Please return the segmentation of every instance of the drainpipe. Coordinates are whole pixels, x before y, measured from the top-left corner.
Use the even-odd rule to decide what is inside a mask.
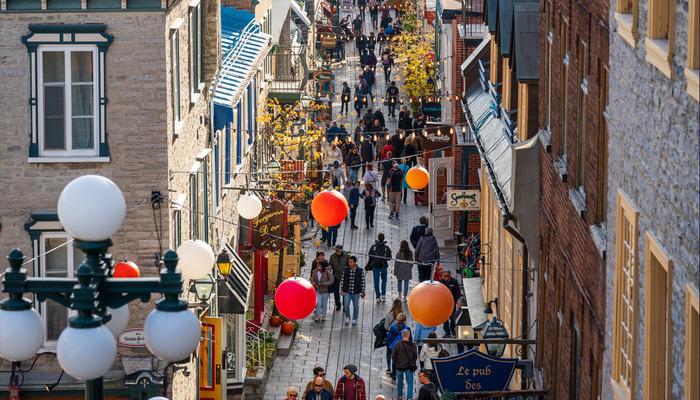
[[[522,305],[521,314],[521,323],[522,339],[528,339],[529,317],[527,304],[529,291],[529,273],[523,277],[523,284],[521,298]],[[528,269],[528,248],[523,237],[514,227],[509,224],[507,220],[505,220],[503,227],[508,232],[519,242],[523,245],[523,265],[526,270]],[[527,359],[528,355],[528,346],[523,347],[522,359]],[[526,379],[521,379],[521,390],[527,390]]]

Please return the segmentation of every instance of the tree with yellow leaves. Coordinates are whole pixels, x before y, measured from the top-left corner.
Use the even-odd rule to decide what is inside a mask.
[[[404,30],[392,39],[392,47],[394,51],[396,62],[401,66],[398,70],[400,79],[403,80],[403,88],[414,110],[418,108],[422,99],[432,96],[434,88],[432,82],[434,67],[434,59],[429,58],[429,54],[433,54],[433,43],[431,38],[419,31],[412,32]]]

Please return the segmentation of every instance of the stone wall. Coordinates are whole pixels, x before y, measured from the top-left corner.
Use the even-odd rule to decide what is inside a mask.
[[[610,45],[610,88],[608,144],[609,157],[608,174],[608,257],[606,265],[607,277],[607,313],[612,317],[615,281],[615,244],[616,198],[618,190],[624,192],[639,212],[638,221],[637,276],[639,309],[638,313],[636,391],[631,397],[642,398],[644,379],[643,369],[645,332],[644,325],[646,293],[644,232],[652,232],[672,260],[673,288],[671,303],[672,338],[671,379],[672,398],[684,398],[685,284],[698,288],[699,229],[698,224],[700,185],[698,175],[698,103],[685,92],[686,79],[683,75],[687,54],[688,1],[676,1],[674,54],[672,66],[673,78],[669,79],[645,60],[646,53],[643,42],[647,28],[648,1],[639,0],[637,47],[633,48],[613,30]],[[605,358],[604,397],[612,397],[610,381],[612,354],[608,351]],[[612,347],[612,318],[606,324],[606,348]],[[611,11],[611,25],[615,30],[616,24]],[[616,7],[617,1],[612,1],[611,10]]]

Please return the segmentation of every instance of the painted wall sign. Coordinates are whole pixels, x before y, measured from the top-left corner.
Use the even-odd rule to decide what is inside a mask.
[[[438,383],[443,392],[461,393],[466,392],[476,392],[503,391],[507,390],[515,369],[517,359],[498,358],[482,353],[475,349],[471,349],[466,352],[449,357],[432,359]]]
[[[448,210],[459,211],[480,211],[480,190],[448,190],[446,194],[446,207]]]
[[[120,346],[133,348],[146,347],[144,330],[141,328],[126,329],[118,338],[117,343]]]
[[[286,238],[287,212],[287,208],[280,200],[274,200],[271,202],[263,202],[263,210],[259,216],[252,221],[252,242],[255,249],[275,251],[283,247],[283,242],[280,238]]]

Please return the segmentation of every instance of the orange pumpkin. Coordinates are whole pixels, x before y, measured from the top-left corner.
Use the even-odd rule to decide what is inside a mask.
[[[273,315],[269,318],[269,322],[270,326],[275,327],[280,326],[282,323],[283,322],[281,317],[277,315]]]
[[[282,334],[286,335],[290,335],[293,334],[294,330],[294,325],[293,323],[289,321],[286,321],[281,324],[281,330]]]
[[[409,187],[414,190],[420,190],[424,188],[428,185],[429,181],[429,176],[428,171],[424,168],[420,166],[416,166],[408,170],[406,177],[406,182]]]
[[[333,190],[326,190],[317,194],[312,201],[311,206],[311,211],[314,218],[320,225],[329,227],[339,225],[345,218],[350,210],[346,199],[339,191]]]
[[[421,282],[411,291],[411,295],[408,300],[408,308],[414,320],[427,327],[437,326],[448,320],[453,312],[455,303],[451,292],[445,285],[437,281],[430,281]]]

